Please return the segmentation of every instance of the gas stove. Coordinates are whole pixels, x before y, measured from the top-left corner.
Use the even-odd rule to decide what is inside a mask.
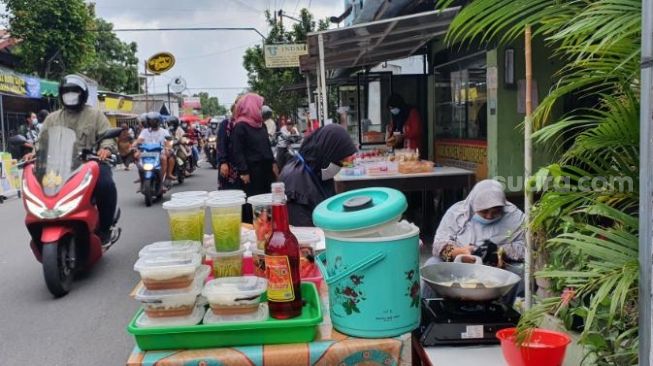
[[[499,342],[495,335],[498,330],[516,326],[521,315],[510,307],[498,301],[482,302],[472,302],[456,301],[439,298],[422,300],[422,317],[421,324],[418,330],[421,342],[424,346],[498,344]]]

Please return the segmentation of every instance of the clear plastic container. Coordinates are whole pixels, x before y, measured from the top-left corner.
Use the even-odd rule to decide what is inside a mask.
[[[214,278],[229,277],[237,277],[242,276],[243,252],[244,254],[245,248],[230,252],[218,252],[211,250],[207,254],[212,260]]]
[[[261,296],[267,289],[267,280],[254,276],[245,276],[241,277],[225,277],[212,280],[207,283],[202,291],[202,295],[206,297],[214,314],[223,315],[250,314],[256,312],[261,301]]]
[[[256,242],[258,249],[264,250],[266,242],[268,241],[272,233],[272,213],[271,209],[272,203],[272,194],[262,194],[247,198],[247,202],[252,205],[253,215],[253,224],[256,237]]]
[[[182,241],[165,241],[157,242],[144,246],[139,252],[139,257],[152,256],[158,256],[177,253],[178,254],[195,253],[202,254],[203,250],[202,245],[199,241],[184,240]]]
[[[145,312],[149,318],[171,317],[184,316],[190,315],[195,307],[205,281],[211,270],[209,266],[201,266],[196,273],[192,286],[182,289],[154,291],[141,287],[135,295],[135,299],[141,302]]]
[[[238,250],[240,246],[242,205],[246,203],[244,198],[220,198],[209,199],[206,204],[211,210],[212,227],[214,236],[215,249],[219,252],[232,252]]]
[[[207,191],[186,191],[182,192],[177,192],[172,194],[171,196],[171,200],[175,200],[193,198],[208,199],[209,195]]]
[[[205,314],[205,307],[200,305],[195,307],[190,315],[174,317],[165,317],[151,318],[144,312],[137,318],[135,323],[138,328],[161,327],[172,327],[198,325],[201,322]]]
[[[184,240],[202,241],[204,232],[204,217],[205,215],[204,200],[200,199],[180,199],[168,201],[163,204],[163,208],[167,210],[169,217],[169,221],[171,240],[175,241]]]
[[[219,190],[215,191],[212,191],[208,193],[208,197],[209,199],[218,198],[246,198],[246,194],[244,191],[240,190]]]
[[[251,248],[253,267],[253,272],[255,276],[259,277],[266,278],[266,274],[265,269],[266,271],[265,260],[265,254],[264,250],[262,250],[255,248]]]
[[[157,290],[180,289],[190,286],[201,263],[201,256],[196,253],[191,254],[171,254],[149,257],[143,257],[138,259],[134,266],[134,270],[140,273],[141,278],[145,287],[150,290]]]
[[[203,320],[203,324],[229,323],[238,322],[253,322],[264,321],[268,319],[269,315],[269,309],[267,303],[261,303],[258,307],[257,311],[250,313],[246,314],[224,315],[217,315],[212,311],[207,311],[205,315]]]

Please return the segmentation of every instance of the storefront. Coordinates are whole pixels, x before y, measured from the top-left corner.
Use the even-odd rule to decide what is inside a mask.
[[[109,92],[98,92],[99,107],[106,115],[112,127],[117,127],[125,123],[130,126],[134,126],[137,122],[138,115],[133,112],[133,98],[127,95]]]

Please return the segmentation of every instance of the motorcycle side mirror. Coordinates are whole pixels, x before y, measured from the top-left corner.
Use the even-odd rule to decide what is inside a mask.
[[[109,129],[102,135],[97,139],[97,143],[99,144],[100,142],[104,140],[117,138],[121,133],[122,132],[122,128],[113,128]]]
[[[10,137],[8,140],[9,143],[14,146],[21,146],[28,142],[28,141],[24,136],[20,135],[17,135]]]

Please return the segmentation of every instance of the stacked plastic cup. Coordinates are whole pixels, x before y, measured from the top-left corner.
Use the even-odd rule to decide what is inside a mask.
[[[226,195],[208,199],[205,204],[211,209],[211,221],[214,238],[215,250],[213,262],[214,273],[214,277],[230,277],[242,275],[242,259],[244,251],[241,247],[241,223],[242,207],[245,203],[245,198],[237,195]]]
[[[169,220],[169,224],[171,240],[175,241],[184,240],[202,241],[204,230],[204,201],[197,199],[180,199],[168,201],[163,204],[163,208],[168,212]]]

